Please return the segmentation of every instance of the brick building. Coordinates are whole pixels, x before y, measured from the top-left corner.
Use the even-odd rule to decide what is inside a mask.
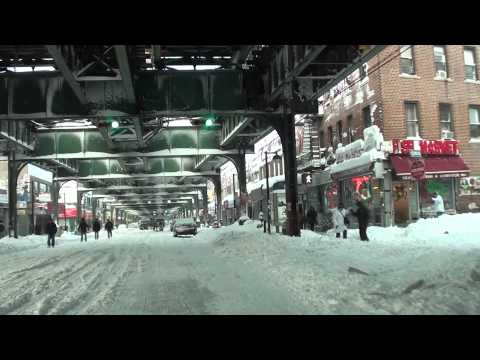
[[[369,203],[374,213],[374,222],[380,224],[405,223],[427,215],[431,192],[436,191],[443,194],[448,212],[477,210],[480,206],[480,80],[480,45],[390,45],[356,69],[332,82],[332,86],[319,96],[319,114],[323,117],[318,126],[320,148],[326,149],[331,146],[336,152],[337,163],[328,168],[332,181],[324,190],[332,208],[339,199],[347,205],[351,200],[351,193],[368,186],[367,192],[373,200]],[[411,169],[419,164],[423,164],[424,174],[417,179]],[[378,127],[379,132],[375,130],[364,133],[364,129]],[[348,189],[347,183],[355,189]],[[420,155],[420,162],[415,162]]]

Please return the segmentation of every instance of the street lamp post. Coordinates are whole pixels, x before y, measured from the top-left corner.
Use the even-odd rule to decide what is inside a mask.
[[[270,198],[269,179],[268,156],[268,154],[274,154],[272,161],[281,159],[280,158],[280,156],[276,153],[278,152],[265,152],[265,159],[266,177],[266,181],[267,201],[267,219],[268,229],[268,233],[271,234],[270,212]],[[264,232],[266,232],[267,230],[266,224],[264,221]]]

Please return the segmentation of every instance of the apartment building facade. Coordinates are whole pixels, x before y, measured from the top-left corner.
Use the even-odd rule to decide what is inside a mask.
[[[373,214],[373,222],[380,225],[403,224],[429,215],[431,206],[431,193],[435,191],[443,195],[447,212],[476,211],[480,206],[480,86],[479,73],[480,45],[391,45],[386,47],[373,58],[334,83],[334,85],[319,97],[319,113],[322,117],[318,127],[320,147],[324,149],[331,147],[335,152],[337,162],[324,170],[330,173],[330,182],[323,184],[325,197],[329,207],[335,207],[340,200],[347,206],[352,202],[352,194],[359,191],[367,199]]]

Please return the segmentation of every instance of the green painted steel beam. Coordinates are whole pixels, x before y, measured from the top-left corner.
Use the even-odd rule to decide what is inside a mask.
[[[74,180],[78,181],[95,180],[100,180],[105,179],[105,180],[128,179],[152,178],[175,177],[193,177],[214,176],[219,174],[215,171],[204,171],[200,172],[186,171],[179,171],[175,172],[168,172],[154,173],[146,174],[148,173],[126,174],[119,174],[109,173],[98,175],[75,176],[61,177],[57,177],[53,180],[60,181],[65,181]]]
[[[141,151],[129,152],[121,152],[112,148],[99,130],[42,131],[38,133],[34,151],[35,156],[23,157],[22,159],[106,159],[140,157],[188,157],[202,155],[219,155],[236,153],[237,149],[223,150],[220,146],[220,131],[215,129],[205,129],[194,127],[183,127],[179,128],[172,127],[163,130],[152,137],[146,148]],[[254,152],[252,147],[250,151]]]

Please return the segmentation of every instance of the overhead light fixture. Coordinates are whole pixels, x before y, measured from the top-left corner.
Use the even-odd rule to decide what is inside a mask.
[[[119,122],[115,120],[111,123],[112,128],[118,128],[119,126]]]

